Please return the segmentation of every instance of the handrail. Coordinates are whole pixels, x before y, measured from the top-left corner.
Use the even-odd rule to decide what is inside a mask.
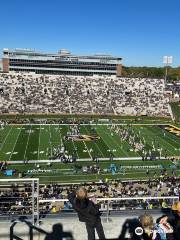
[[[128,198],[130,197],[126,198],[97,198],[97,201],[106,201],[107,206],[106,213],[106,221],[109,222],[110,208],[110,202],[115,201],[122,201],[126,200],[124,201],[133,200],[148,200],[146,199],[153,200],[170,199],[175,200],[179,200],[179,197],[177,196],[168,196],[170,197],[166,196],[168,197],[138,197]],[[39,200],[39,203],[52,202],[66,202],[70,200],[66,199],[47,199],[45,200]]]
[[[97,201],[110,201],[125,200],[142,200],[151,199],[149,200],[158,199],[156,200],[161,199],[177,199],[178,201],[179,197],[177,196],[171,196],[157,197],[153,197],[149,196],[151,197],[131,197],[115,198],[97,198]],[[40,198],[39,203],[52,202],[66,202],[70,200],[67,199],[41,199]]]
[[[39,181],[39,178],[11,178],[9,179],[0,179],[0,182],[20,182],[29,181],[36,180],[34,181]]]

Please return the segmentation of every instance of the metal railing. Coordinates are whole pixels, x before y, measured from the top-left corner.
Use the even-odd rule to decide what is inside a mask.
[[[108,223],[109,219],[110,213],[114,211],[114,212],[128,210],[151,210],[150,204],[152,204],[155,210],[156,209],[161,209],[162,207],[162,201],[166,201],[167,208],[171,208],[171,207],[174,202],[179,200],[178,196],[167,196],[165,197],[135,197],[109,198],[98,198],[96,199],[98,203],[101,203],[101,206],[100,211],[105,213],[106,215],[106,220]],[[40,208],[41,210],[41,204],[48,203],[53,204],[55,207],[55,203],[61,202],[62,203],[66,203],[70,201],[67,199],[41,199],[43,200],[39,200]],[[60,209],[65,211],[65,212],[69,210],[73,210],[71,207],[67,210],[68,209]]]
[[[0,215],[3,217],[9,217],[9,219],[13,215],[15,216],[20,214],[22,215],[26,215],[25,213],[30,216],[33,226],[36,222],[39,226],[39,179],[37,178],[26,178],[24,179],[0,179],[0,188],[1,192],[0,205]]]
[[[27,178],[25,179],[0,179],[0,188],[1,192],[0,205],[0,214],[2,219],[6,218],[9,220],[16,219],[20,216],[27,216],[31,221],[33,225],[39,225],[39,219],[47,216],[52,216],[59,213],[63,211],[65,213],[69,211],[73,211],[72,207],[68,200],[69,199],[39,199],[39,178]],[[174,202],[179,200],[179,196],[154,197],[148,196],[146,197],[133,197],[111,198],[96,198],[97,202],[101,205],[100,211],[102,211],[106,216],[106,220],[109,221],[109,217],[112,212],[127,210],[146,210],[151,209],[152,205],[156,209],[162,209],[162,202],[165,201],[167,207],[171,207]],[[60,209],[56,211],[57,203],[61,203]],[[55,208],[55,212],[52,211],[53,207]],[[11,190],[15,195],[11,194]],[[3,186],[5,191],[3,193]],[[5,193],[8,191],[8,194]]]

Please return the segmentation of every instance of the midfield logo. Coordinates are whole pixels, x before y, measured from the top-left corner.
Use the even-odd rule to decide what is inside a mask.
[[[101,138],[98,136],[84,135],[68,135],[67,137],[66,135],[66,140],[77,141],[95,141]]]
[[[162,127],[169,132],[174,134],[179,137],[180,135],[180,128],[177,127],[172,125],[167,125],[169,126],[160,126]]]

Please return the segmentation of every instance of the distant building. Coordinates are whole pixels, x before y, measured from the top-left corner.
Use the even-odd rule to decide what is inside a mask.
[[[121,76],[122,71],[122,67],[121,62],[122,58],[109,55],[102,54],[98,54],[90,56],[82,56],[72,55],[69,51],[65,50],[61,50],[57,53],[53,54],[54,53],[43,53],[27,49],[14,49],[16,50],[3,49],[3,59],[2,57],[3,72],[9,72],[13,71],[18,72],[34,72],[40,74],[75,75],[81,76],[87,75],[91,76],[95,74],[100,75],[114,75]]]

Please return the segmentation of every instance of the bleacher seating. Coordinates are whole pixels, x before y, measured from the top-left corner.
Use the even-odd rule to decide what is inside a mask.
[[[70,76],[38,75],[31,73],[0,73],[0,113],[58,113],[103,114],[137,115],[162,116],[169,116],[168,104],[169,100],[165,91],[164,79],[136,78],[127,78],[111,76],[95,76],[91,77],[79,76]]]

